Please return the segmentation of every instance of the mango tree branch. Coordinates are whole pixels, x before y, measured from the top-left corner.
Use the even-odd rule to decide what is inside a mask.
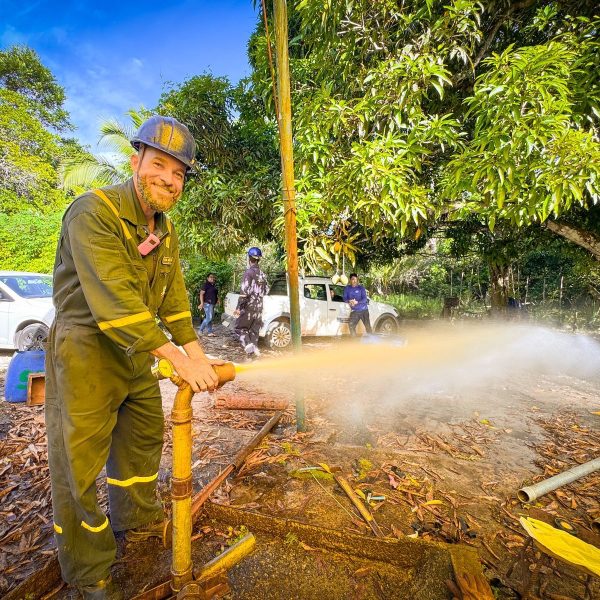
[[[591,232],[576,226],[562,222],[548,220],[543,225],[549,230],[582,247],[589,251],[598,260],[600,260],[600,237]]]

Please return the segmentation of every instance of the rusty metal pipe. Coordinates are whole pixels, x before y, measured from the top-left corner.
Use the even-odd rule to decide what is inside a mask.
[[[251,533],[249,533],[212,560],[198,569],[194,570],[194,579],[199,582],[206,581],[221,572],[227,571],[241,561],[253,551],[255,547],[256,541],[255,536]]]
[[[219,397],[215,399],[214,406],[216,409],[235,410],[270,410],[274,411],[287,409],[289,404],[288,400],[284,398],[266,398],[260,397],[258,398],[237,394],[233,396]]]
[[[284,411],[278,411],[255,435],[246,446],[239,451],[234,458],[231,464],[208,484],[194,497],[192,507],[192,514],[194,518],[202,506],[210,496],[229,475],[241,467],[249,455],[260,443],[279,421]]]

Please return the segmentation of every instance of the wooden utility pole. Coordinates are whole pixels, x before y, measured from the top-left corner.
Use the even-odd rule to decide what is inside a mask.
[[[299,352],[301,347],[300,309],[298,287],[298,262],[296,216],[294,167],[293,158],[290,81],[289,75],[288,32],[287,0],[273,0],[274,12],[275,38],[277,73],[278,102],[276,104],[279,108],[278,118],[282,172],[282,180],[285,226],[285,240],[287,259],[287,269],[289,281],[290,313],[292,340],[294,351]],[[305,431],[305,416],[304,399],[299,391],[296,398],[296,409],[297,431]]]

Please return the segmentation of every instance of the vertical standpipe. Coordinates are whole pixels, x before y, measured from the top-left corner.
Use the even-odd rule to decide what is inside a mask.
[[[173,552],[172,559],[172,590],[177,592],[192,579],[191,538],[192,528],[191,513],[192,478],[191,469],[192,447],[192,433],[191,429],[192,413],[191,403],[193,392],[190,385],[180,379],[177,383],[179,390],[176,394],[171,414],[173,447],[172,498]]]
[[[294,171],[289,68],[288,37],[287,4],[286,0],[273,0],[274,11],[278,100],[274,104],[279,107],[278,119],[282,170],[282,179],[285,225],[285,243],[287,259],[287,268],[289,280],[291,330],[293,348],[298,353],[301,347],[300,310],[298,288],[298,262]],[[301,392],[296,392],[296,409],[297,431],[305,431],[305,415],[304,400]]]
[[[173,592],[178,592],[193,579],[193,569],[191,553],[192,519],[192,420],[193,412],[191,404],[194,393],[189,384],[175,373],[173,366],[167,359],[160,359],[152,369],[153,374],[159,379],[169,378],[179,388],[174,400],[171,414],[173,447],[172,456],[173,461],[171,486],[172,508],[172,519],[169,523],[172,527],[172,545],[171,588]],[[235,378],[235,367],[232,362],[213,366],[219,381],[219,386]]]

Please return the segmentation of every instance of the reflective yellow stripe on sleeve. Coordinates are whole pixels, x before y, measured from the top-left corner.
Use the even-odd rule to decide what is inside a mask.
[[[184,311],[164,318],[164,320],[168,323],[172,323],[172,322],[186,318],[191,318],[191,312],[189,311]]]
[[[95,527],[90,525],[84,521],[81,521],[81,526],[86,529],[92,532],[96,533],[100,532],[105,529],[108,525],[109,522],[107,517],[106,517],[104,522],[102,525]]]
[[[53,525],[54,531],[58,534],[62,534],[63,532],[62,527],[61,527],[55,523]]]
[[[149,311],[144,311],[144,312],[108,321],[98,322],[99,328],[103,331],[112,328],[118,328],[148,320],[154,319]]]
[[[123,229],[126,239],[131,239],[131,234],[127,226],[124,222],[119,216],[118,210],[116,208],[114,204],[113,204],[102,190],[98,189],[94,189],[93,193],[101,198],[110,208],[115,215],[119,220]]]
[[[135,483],[145,483],[150,482],[156,480],[158,476],[158,471],[156,474],[148,476],[135,476],[125,480],[119,480],[112,478],[108,477],[107,480],[108,484],[117,486],[122,487],[127,487],[132,485]]]

